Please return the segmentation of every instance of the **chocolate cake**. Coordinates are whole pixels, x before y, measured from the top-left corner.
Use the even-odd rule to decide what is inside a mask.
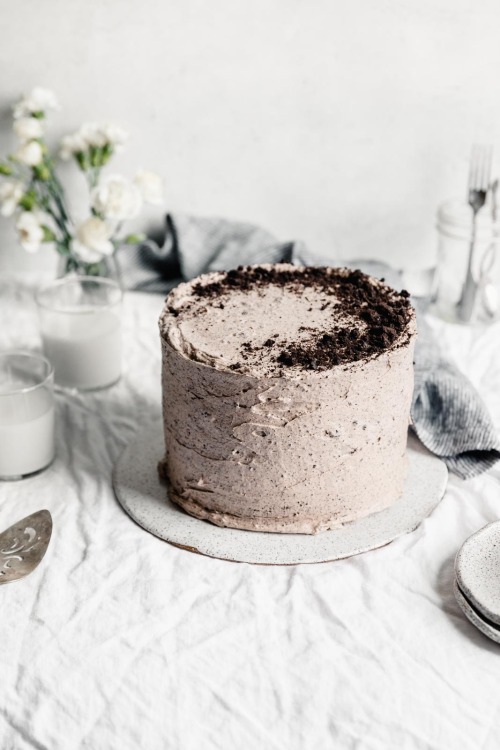
[[[168,296],[161,318],[163,408],[166,455],[159,468],[170,485],[169,497],[190,514],[222,526],[271,532],[315,533],[384,509],[400,498],[407,468],[406,445],[413,380],[412,358],[416,328],[408,293],[395,291],[384,283],[358,271],[281,264],[243,267],[227,272],[214,272],[179,286]]]

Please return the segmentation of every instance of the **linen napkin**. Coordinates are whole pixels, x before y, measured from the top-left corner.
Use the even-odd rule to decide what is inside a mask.
[[[251,224],[216,218],[203,218],[178,214],[167,216],[165,238],[161,247],[150,241],[137,246],[124,248],[117,253],[117,263],[123,287],[133,290],[166,293],[178,283],[209,271],[230,269],[243,264],[290,262],[300,265],[332,265],[332,259],[315,255],[301,242],[280,243],[268,232]],[[413,429],[422,443],[445,462],[449,470],[463,479],[474,477],[491,468],[500,458],[500,441],[485,405],[471,383],[446,356],[441,350],[424,315],[422,303],[412,298],[417,314],[418,336],[415,353],[415,384],[411,413]],[[386,279],[391,286],[401,288],[401,273],[382,263],[362,260],[343,262],[335,259],[335,266],[347,265]]]

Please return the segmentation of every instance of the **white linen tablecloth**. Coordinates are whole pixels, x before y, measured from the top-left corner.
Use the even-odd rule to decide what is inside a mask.
[[[110,390],[91,395],[58,395],[57,460],[42,475],[18,483],[0,483],[0,530],[37,509],[49,508],[55,527],[49,551],[39,568],[27,579],[0,588],[0,750],[243,750],[400,749],[441,750],[497,749],[500,741],[500,647],[486,639],[461,614],[452,593],[454,555],[471,532],[500,517],[500,469],[465,483],[451,476],[444,500],[416,531],[383,548],[344,561],[292,567],[265,567],[219,561],[178,549],[144,532],[124,514],[114,497],[111,481],[112,465],[139,427],[146,425],[160,408],[160,350],[156,321],[163,303],[159,295],[127,294],[124,306],[124,369],[122,381]],[[482,394],[500,427],[500,327],[481,332],[434,323],[444,344]],[[25,283],[0,280],[0,348],[34,348],[40,345],[31,288]]]

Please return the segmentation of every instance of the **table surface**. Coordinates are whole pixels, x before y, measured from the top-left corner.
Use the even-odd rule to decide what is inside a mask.
[[[111,481],[112,466],[137,429],[148,424],[160,409],[160,351],[156,321],[163,302],[159,295],[127,294],[124,303],[124,370],[122,380],[110,390],[90,395],[58,395],[57,458],[51,468],[38,477],[15,483],[0,483],[0,530],[37,509],[48,508],[53,515],[54,533],[46,558],[29,578],[0,588],[0,747],[4,750],[72,750],[77,748],[135,750],[303,750],[329,748],[356,750],[497,748],[500,725],[500,647],[484,637],[464,618],[453,597],[453,565],[456,552],[470,534],[500,517],[500,469],[465,483],[452,476],[443,501],[416,531],[379,550],[338,562],[290,567],[253,566],[210,559],[168,545],[139,528],[124,514],[114,497]],[[483,395],[495,421],[500,426],[500,326],[480,332],[432,321],[444,345]],[[0,348],[38,348],[40,344],[31,283],[0,280]]]

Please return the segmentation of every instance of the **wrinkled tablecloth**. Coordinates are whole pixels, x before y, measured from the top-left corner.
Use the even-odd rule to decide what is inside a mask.
[[[114,497],[110,478],[113,464],[136,430],[148,424],[160,408],[160,349],[156,323],[163,297],[129,292],[124,301],[125,363],[122,381],[110,390],[95,394],[58,396],[57,460],[43,475],[16,483],[0,483],[0,529],[44,506],[53,514],[54,534],[46,558],[26,580],[0,587],[0,750],[283,750],[498,749],[500,726],[500,648],[480,634],[462,615],[452,593],[454,556],[466,537],[484,525],[500,518],[500,468],[466,483],[452,476],[444,500],[416,531],[383,548],[344,561],[292,567],[270,567],[224,562],[177,549],[143,531],[124,514]],[[496,423],[500,427],[500,326],[480,332],[431,321],[442,342],[481,393]],[[31,287],[26,281],[4,280],[0,282],[0,348],[37,348],[40,344]]]

